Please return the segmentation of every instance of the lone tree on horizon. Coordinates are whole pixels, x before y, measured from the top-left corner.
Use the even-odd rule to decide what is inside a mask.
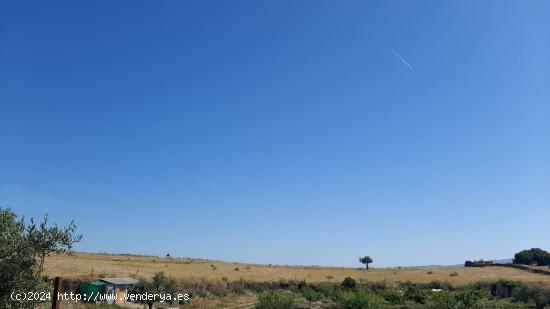
[[[359,257],[359,262],[366,265],[366,269],[368,270],[369,268],[369,264],[373,262],[373,259],[369,256],[365,256],[363,257]]]

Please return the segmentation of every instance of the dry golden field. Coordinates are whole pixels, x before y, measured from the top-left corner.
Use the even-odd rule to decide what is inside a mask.
[[[45,262],[46,274],[51,277],[60,276],[70,279],[93,279],[101,277],[151,277],[155,272],[162,271],[180,282],[209,281],[222,281],[223,276],[230,281],[234,281],[242,279],[248,281],[288,281],[304,279],[309,282],[340,282],[346,277],[352,277],[360,281],[393,283],[409,281],[423,283],[434,281],[448,282],[456,286],[482,281],[494,281],[500,279],[512,279],[526,282],[550,284],[550,276],[504,267],[466,268],[403,269],[391,268],[372,269],[367,271],[353,268],[333,267],[275,266],[235,263],[194,259],[180,259],[146,256],[81,253],[77,252],[70,255],[58,255],[49,257]],[[455,271],[458,275],[450,276]]]

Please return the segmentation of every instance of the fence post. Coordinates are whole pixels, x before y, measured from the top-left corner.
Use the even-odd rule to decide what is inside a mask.
[[[54,284],[54,291],[52,301],[52,309],[59,309],[60,307],[60,301],[58,298],[58,293],[60,292],[61,288],[61,284],[62,282],[61,277],[55,277]]]

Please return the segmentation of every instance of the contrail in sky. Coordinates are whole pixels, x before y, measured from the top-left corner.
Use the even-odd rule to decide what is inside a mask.
[[[393,47],[390,47],[391,50],[394,55],[405,65],[411,70],[413,70],[413,69],[412,65],[407,62]]]

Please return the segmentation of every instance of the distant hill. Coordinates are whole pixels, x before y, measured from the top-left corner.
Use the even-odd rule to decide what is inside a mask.
[[[400,267],[403,269],[425,269],[452,268],[459,268],[464,266],[464,264],[455,264],[453,265],[426,265],[416,266],[412,266]]]
[[[464,264],[455,264],[453,265],[432,265],[412,266],[402,267],[400,268],[409,269],[423,269],[452,268],[457,268],[464,267]],[[514,263],[512,258],[508,258],[506,259],[489,259],[486,261],[492,261],[496,264],[510,264]]]

